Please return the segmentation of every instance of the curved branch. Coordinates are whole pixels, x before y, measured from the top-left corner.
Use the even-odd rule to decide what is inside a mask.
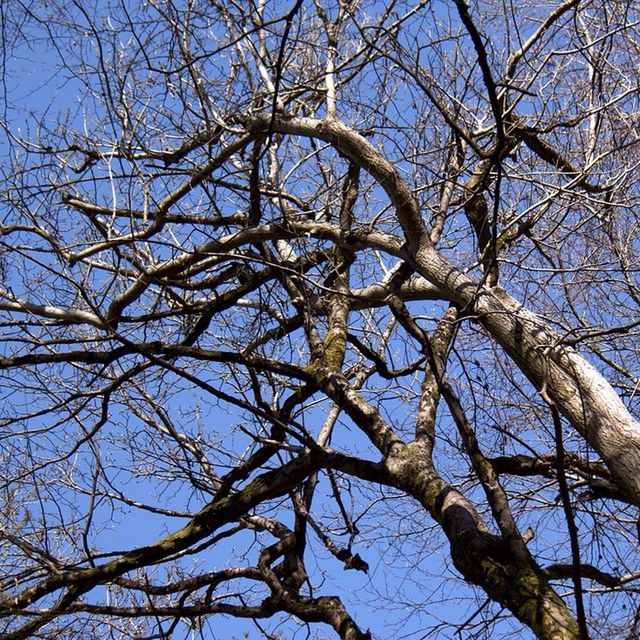
[[[491,336],[501,345],[522,371],[538,389],[546,388],[549,395],[560,411],[599,454],[611,472],[616,483],[632,502],[640,505],[640,474],[636,473],[640,462],[640,425],[631,415],[607,380],[584,358],[571,348],[563,345],[562,337],[541,318],[528,310],[500,287],[487,287],[479,284],[442,257],[430,241],[416,201],[411,191],[390,163],[364,138],[342,123],[308,118],[277,118],[273,129],[280,133],[313,137],[328,141],[340,152],[369,172],[382,186],[391,200],[405,235],[408,258],[417,272],[444,292],[447,298],[480,322]],[[266,118],[244,119],[250,127],[264,129],[268,124]]]

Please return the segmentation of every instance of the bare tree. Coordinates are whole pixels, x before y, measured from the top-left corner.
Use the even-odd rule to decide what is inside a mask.
[[[638,544],[640,536],[640,370],[639,24],[640,5],[631,1],[417,2],[150,0],[22,2],[1,3],[3,113],[0,304],[2,333],[0,620],[3,638],[217,638],[246,632],[266,637],[415,638],[535,637],[547,640],[635,639],[640,629]]]

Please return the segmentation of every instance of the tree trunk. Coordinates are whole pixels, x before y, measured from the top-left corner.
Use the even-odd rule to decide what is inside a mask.
[[[252,120],[248,125],[260,129],[271,127],[277,132],[316,138],[329,142],[341,153],[370,173],[385,190],[395,209],[406,238],[406,257],[420,274],[442,291],[448,298],[478,320],[492,337],[498,342],[545,398],[552,402],[603,459],[620,489],[630,501],[640,506],[640,425],[631,415],[606,379],[585,359],[571,348],[561,345],[561,337],[540,318],[526,309],[499,287],[490,288],[479,285],[442,257],[431,242],[418,205],[410,190],[390,163],[363,137],[339,122],[302,118],[277,119],[273,123],[267,116]]]

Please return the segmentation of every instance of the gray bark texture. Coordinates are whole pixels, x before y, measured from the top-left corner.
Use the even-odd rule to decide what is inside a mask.
[[[640,504],[640,423],[633,418],[607,380],[584,358],[573,349],[562,344],[562,337],[541,318],[525,308],[501,287],[488,287],[474,281],[442,257],[430,241],[417,202],[396,171],[366,139],[339,122],[307,119],[276,119],[272,126],[277,132],[313,137],[330,142],[338,150],[371,174],[382,186],[395,208],[405,236],[405,246],[400,255],[413,265],[418,273],[483,326],[491,337],[497,341],[548,401],[552,402],[603,459],[620,489],[630,501]],[[254,126],[266,127],[266,118]]]

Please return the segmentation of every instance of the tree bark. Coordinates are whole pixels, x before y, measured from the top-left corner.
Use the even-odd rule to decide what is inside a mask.
[[[466,314],[476,318],[493,338],[498,342],[545,398],[552,402],[603,459],[618,486],[631,502],[640,505],[640,425],[631,415],[607,380],[583,357],[572,348],[561,344],[561,336],[539,317],[525,308],[500,287],[486,287],[474,281],[440,255],[431,242],[417,203],[411,191],[388,160],[381,155],[366,139],[340,122],[305,118],[277,118],[272,122],[265,116],[247,121],[250,128],[266,129],[270,124],[275,132],[321,139],[331,144],[341,153],[370,173],[385,190],[395,209],[406,240],[406,257],[418,273],[444,293],[448,300],[460,306]]]

